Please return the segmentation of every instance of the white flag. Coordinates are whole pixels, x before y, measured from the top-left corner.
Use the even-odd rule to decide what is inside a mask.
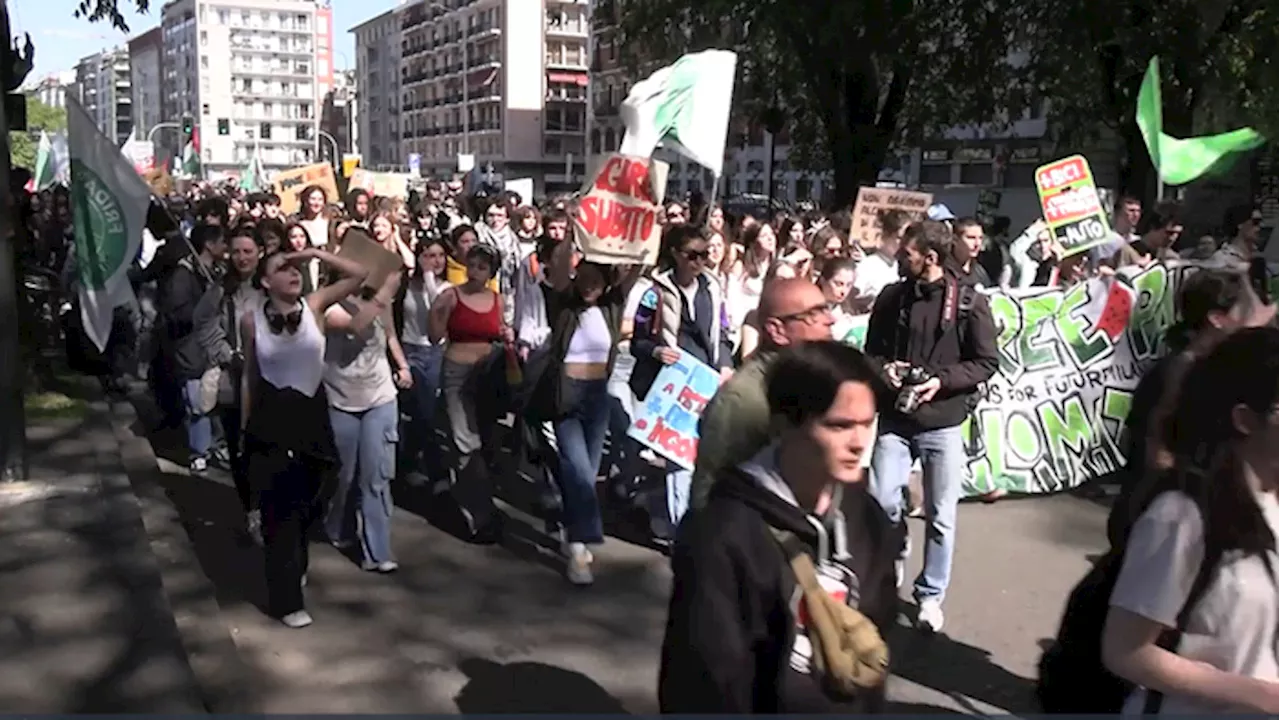
[[[135,301],[126,272],[138,254],[150,199],[150,190],[113,142],[103,135],[78,103],[70,96],[66,100],[70,151],[70,197],[73,216],[76,280],[85,333],[100,351],[104,350],[110,335],[114,308]]]
[[[56,161],[53,151],[52,143],[47,133],[42,130],[40,136],[38,145],[34,176],[34,189],[41,192],[55,184]]]
[[[631,156],[647,157],[661,144],[711,170],[718,177],[722,174],[723,160],[736,68],[736,54],[730,51],[708,50],[683,56],[674,64],[659,70],[633,87],[620,109],[626,132],[618,153]]]
[[[66,133],[59,132],[52,135],[52,155],[54,166],[54,178],[57,183],[68,186],[70,185],[70,156]]]

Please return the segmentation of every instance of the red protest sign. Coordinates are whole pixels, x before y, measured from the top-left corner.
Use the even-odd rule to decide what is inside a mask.
[[[656,263],[662,229],[658,221],[660,204],[664,195],[667,171],[665,164],[647,158],[613,155],[606,159],[578,204],[574,217],[575,230],[586,261],[611,264]]]
[[[1035,173],[1038,192],[1047,225],[1064,249],[1064,257],[1079,253],[1106,242],[1110,236],[1110,228],[1088,164],[1083,156],[1075,155],[1041,166]]]

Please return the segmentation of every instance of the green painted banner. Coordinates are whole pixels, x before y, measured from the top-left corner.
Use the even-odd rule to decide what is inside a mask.
[[[1164,335],[1175,320],[1175,297],[1184,278],[1200,268],[1194,263],[1155,264],[1144,270],[1123,271],[1115,278],[1096,278],[1071,287],[986,291],[996,325],[1000,363],[998,373],[982,387],[978,405],[963,427],[968,459],[964,488],[966,496],[981,496],[996,490],[1029,494],[1048,493],[1069,489],[1120,469],[1125,463],[1123,434],[1133,392],[1145,371],[1165,352]],[[859,346],[865,338],[865,322],[859,322],[841,339]]]

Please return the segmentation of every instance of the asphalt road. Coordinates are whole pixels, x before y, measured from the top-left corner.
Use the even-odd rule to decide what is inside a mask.
[[[474,547],[433,526],[430,494],[398,487],[392,539],[402,569],[391,576],[371,575],[329,546],[314,546],[307,598],[316,625],[302,631],[290,630],[265,617],[260,551],[236,538],[237,502],[226,477],[194,478],[163,458],[156,477],[178,513],[201,570],[217,590],[216,613],[178,621],[187,633],[225,626],[247,671],[240,709],[261,713],[656,712],[656,678],[670,579],[666,557],[651,549],[613,538],[597,552],[595,586],[572,588],[562,577],[554,543],[539,531],[539,523],[513,510],[512,539],[498,547]],[[960,511],[958,547],[943,634],[928,638],[904,626],[890,635],[895,671],[889,690],[896,709],[904,712],[1031,713],[1033,680],[1042,642],[1054,634],[1066,593],[1087,569],[1090,555],[1103,549],[1105,508],[1089,500],[1067,495],[964,505]],[[921,546],[922,521],[911,520],[917,548]],[[920,568],[916,553],[908,577]]]

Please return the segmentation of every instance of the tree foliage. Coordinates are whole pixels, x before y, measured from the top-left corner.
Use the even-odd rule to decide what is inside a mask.
[[[1122,150],[1121,185],[1127,191],[1150,195],[1153,177],[1147,152],[1134,122],[1137,93],[1151,56],[1161,57],[1163,112],[1166,132],[1178,137],[1216,133],[1251,125],[1274,141],[1276,134],[1278,12],[1272,0],[1087,0],[1034,0],[1017,6],[1020,45],[1028,50],[1026,64],[1019,74],[1018,81],[1050,100],[1053,133],[1065,144],[1085,143],[1108,131],[1120,137]]]
[[[67,122],[65,109],[52,107],[47,105],[34,96],[26,96],[27,123],[28,131],[9,132],[10,159],[13,166],[34,170],[38,147],[39,135],[41,131],[53,132],[65,130]]]
[[[769,106],[783,111],[793,144],[791,163],[802,168],[832,170],[836,203],[850,203],[859,185],[874,181],[887,151],[897,142],[911,142],[950,125],[1000,121],[999,107],[1017,113],[1026,102],[1006,60],[1013,35],[1013,15],[1004,8],[1011,0],[634,0],[620,8],[620,25],[625,49],[644,52],[635,62],[673,59],[682,53],[713,47],[733,49],[739,53],[739,77],[736,91],[737,113],[761,118]]]
[[[130,29],[120,9],[121,4],[132,4],[140,13],[148,10],[151,0],[79,0],[73,15],[77,18],[85,18],[92,22],[100,22],[105,21],[126,34]]]

